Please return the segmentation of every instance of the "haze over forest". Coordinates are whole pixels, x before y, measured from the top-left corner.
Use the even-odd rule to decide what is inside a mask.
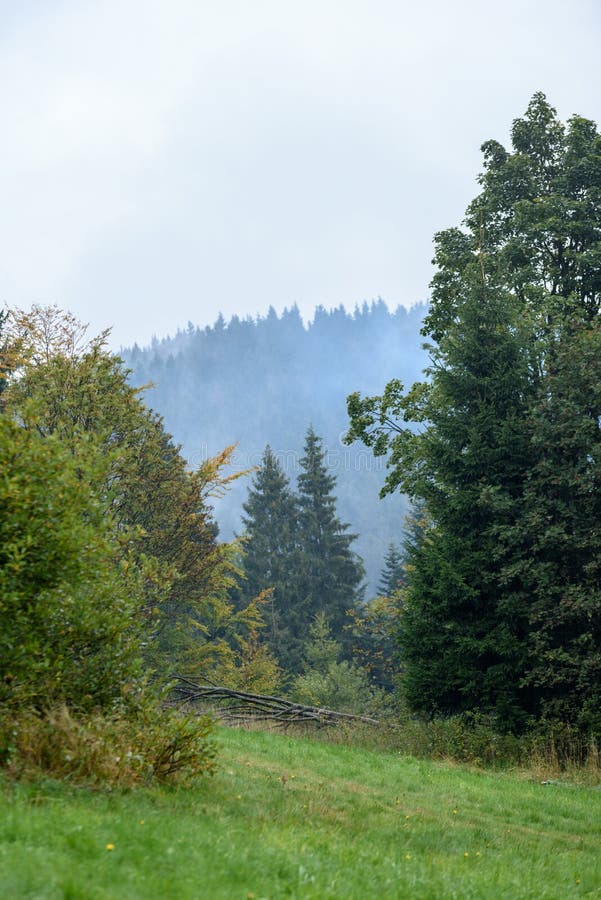
[[[132,382],[137,385],[154,384],[145,394],[146,402],[164,417],[167,429],[182,446],[184,454],[192,466],[236,441],[235,466],[241,470],[258,464],[268,443],[294,485],[305,434],[310,424],[323,439],[328,470],[337,477],[338,515],[358,536],[353,548],[363,558],[367,575],[367,596],[374,594],[388,544],[401,542],[407,499],[398,494],[379,499],[379,491],[385,478],[385,463],[360,444],[346,446],[341,439],[348,427],[345,399],[350,392],[375,393],[391,378],[400,378],[407,386],[419,378],[426,361],[419,330],[426,307],[422,305],[390,311],[381,299],[346,312],[342,306],[330,311],[317,307],[313,320],[305,326],[296,305],[279,315],[271,307],[266,317],[225,320],[220,316],[213,326],[198,328],[191,322],[186,329],[161,340],[155,339],[149,347],[122,349],[122,356],[133,371]],[[234,483],[228,495],[216,503],[216,514],[224,540],[242,530],[240,516],[251,478],[247,477]]]

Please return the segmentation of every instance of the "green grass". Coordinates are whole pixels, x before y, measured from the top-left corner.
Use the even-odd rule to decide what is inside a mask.
[[[492,774],[344,746],[279,735],[220,729],[220,771],[191,789],[142,789],[132,792],[95,792],[50,782],[7,786],[0,793],[0,898],[123,898],[127,900],[163,898],[241,898],[433,898],[512,898],[544,898],[601,897],[601,790],[570,785],[532,783],[504,774]]]

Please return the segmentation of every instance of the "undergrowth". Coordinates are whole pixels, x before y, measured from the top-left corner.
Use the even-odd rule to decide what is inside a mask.
[[[381,751],[225,727],[218,730],[219,774],[185,789],[160,786],[114,791],[81,789],[48,779],[36,782],[0,782],[0,897],[88,900],[197,900],[294,899],[301,900],[400,900],[562,900],[574,897],[599,897],[601,862],[599,851],[601,792],[589,788],[563,784],[542,785],[507,772],[488,772]]]
[[[0,764],[9,779],[34,779],[43,775],[77,784],[127,786],[169,781],[186,782],[199,775],[212,773],[215,768],[215,747],[210,738],[214,726],[208,716],[188,717],[152,704],[129,714],[77,714],[63,704],[41,712],[31,710],[5,711],[0,715]]]
[[[537,780],[559,779],[588,784],[601,784],[601,761],[598,744],[594,736],[583,734],[569,725],[543,723],[530,732],[519,736],[500,733],[487,717],[469,716],[457,716],[444,719],[421,720],[408,718],[400,722],[386,722],[377,727],[357,722],[346,723],[332,728],[297,727],[291,731],[322,741],[392,752],[421,759],[441,760],[483,769],[519,771]]]

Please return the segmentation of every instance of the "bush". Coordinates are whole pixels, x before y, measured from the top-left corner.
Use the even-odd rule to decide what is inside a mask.
[[[601,770],[599,750],[597,740],[593,734],[588,734],[568,724],[555,722],[551,723],[539,722],[534,730],[528,737],[529,751],[533,766],[564,773],[585,768],[597,773]]]
[[[388,699],[383,691],[372,684],[366,671],[344,660],[338,661],[342,650],[341,644],[332,638],[330,629],[326,616],[322,613],[318,613],[310,627],[309,640],[305,648],[306,666],[304,673],[295,678],[290,689],[290,698],[302,704],[329,708],[337,711],[361,715],[384,716],[389,706]]]
[[[342,712],[364,715],[375,714],[384,705],[379,695],[384,693],[372,686],[366,673],[345,661],[330,663],[325,672],[311,670],[295,679],[290,694],[291,699],[302,704],[324,707]]]
[[[500,766],[517,765],[524,756],[525,746],[524,741],[510,734],[501,734],[496,727],[492,717],[465,714],[446,718],[422,720],[408,718],[403,722],[398,735],[398,743],[404,752],[419,757],[434,759],[450,759],[457,762],[481,766]]]
[[[0,415],[0,701],[16,708],[28,705],[39,709],[63,701],[79,709],[109,708],[128,694],[135,694],[141,676],[139,575],[127,563],[122,544],[128,537],[116,538],[104,499],[98,496],[97,466],[102,464],[90,441],[82,440],[76,454],[54,435],[42,437],[35,428],[23,428],[6,415]]]
[[[99,713],[83,716],[75,714],[65,705],[60,705],[41,713],[30,709],[11,714],[5,710],[0,719],[0,764],[10,779],[33,778],[47,775],[77,784],[127,786],[169,781],[181,783],[203,774],[212,774],[215,769],[215,748],[210,739],[213,726],[209,717],[186,717],[150,704],[133,715],[103,715]]]

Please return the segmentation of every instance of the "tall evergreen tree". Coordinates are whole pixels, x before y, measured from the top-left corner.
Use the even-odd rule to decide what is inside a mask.
[[[347,611],[353,609],[362,596],[363,564],[351,548],[356,535],[347,533],[349,526],[338,519],[336,512],[336,499],[333,493],[336,482],[335,476],[328,473],[321,440],[310,426],[307,432],[298,483],[299,525],[298,538],[300,553],[302,604],[306,623],[319,613],[326,614],[336,639],[344,640],[344,627],[348,624]]]
[[[298,581],[296,541],[295,537],[298,514],[296,500],[283,470],[268,444],[264,452],[260,468],[253,480],[243,507],[245,514],[242,519],[246,529],[245,551],[243,564],[245,579],[241,587],[241,595],[248,602],[267,589],[271,589],[266,618],[266,639],[284,669],[297,671],[302,662],[302,650],[305,630],[298,606]]]
[[[597,376],[600,343],[601,265],[601,141],[593,122],[573,116],[566,130],[542,94],[537,94],[512,130],[513,153],[494,141],[484,143],[485,171],[481,178],[482,191],[468,209],[464,230],[454,228],[437,235],[432,304],[422,332],[432,340],[429,379],[405,392],[399,381],[390,382],[381,397],[349,397],[350,439],[360,437],[379,454],[391,453],[387,490],[402,489],[426,502],[432,524],[410,554],[410,583],[402,623],[407,692],[413,707],[432,713],[477,709],[495,713],[508,728],[520,728],[531,716],[559,718],[601,732],[601,589],[601,559],[598,526],[601,510],[601,404]],[[418,432],[403,423],[419,422]]]
[[[391,597],[403,584],[405,580],[405,558],[403,549],[391,542],[384,557],[384,564],[378,586],[378,592],[380,596],[387,597]]]

